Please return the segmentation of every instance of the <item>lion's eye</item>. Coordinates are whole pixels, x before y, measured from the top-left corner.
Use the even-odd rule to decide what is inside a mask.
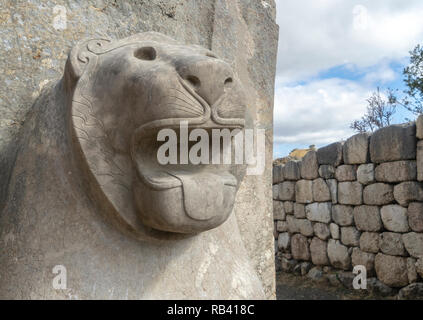
[[[134,52],[134,56],[139,59],[142,60],[146,60],[148,61],[155,60],[156,56],[156,50],[152,47],[143,47],[138,49]]]

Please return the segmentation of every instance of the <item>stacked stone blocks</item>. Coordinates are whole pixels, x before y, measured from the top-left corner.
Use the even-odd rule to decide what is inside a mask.
[[[357,134],[342,142],[337,142],[314,151],[309,151],[301,161],[290,161],[284,165],[274,165],[273,170],[273,188],[275,232],[277,255],[283,259],[285,264],[310,263],[316,266],[328,266],[350,272],[355,265],[364,265],[369,276],[375,276],[385,285],[395,288],[404,287],[417,282],[422,282],[423,274],[423,115],[414,122],[382,128],[372,134],[364,133]]]

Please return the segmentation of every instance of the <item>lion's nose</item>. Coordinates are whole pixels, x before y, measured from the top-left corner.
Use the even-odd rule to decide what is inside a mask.
[[[209,57],[206,57],[202,59],[185,63],[177,68],[180,75],[184,80],[188,82],[198,95],[199,95],[211,106],[224,94],[225,90],[232,85],[233,79],[233,73],[231,67],[223,61]]]

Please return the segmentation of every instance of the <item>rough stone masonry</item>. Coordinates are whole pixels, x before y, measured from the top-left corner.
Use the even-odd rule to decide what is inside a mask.
[[[273,188],[276,260],[277,268],[291,271],[298,265],[307,270],[314,266],[322,269],[333,268],[345,271],[351,271],[355,265],[364,265],[371,282],[379,281],[380,285],[392,288],[405,288],[402,292],[415,292],[417,286],[422,293],[423,260],[423,115],[414,122],[398,125],[392,125],[378,130],[372,134],[363,133],[357,134],[342,142],[337,142],[321,148],[316,151],[309,151],[301,161],[291,161],[283,165],[273,166]]]

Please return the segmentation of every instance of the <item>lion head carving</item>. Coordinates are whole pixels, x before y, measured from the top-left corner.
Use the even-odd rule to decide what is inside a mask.
[[[92,195],[111,219],[120,227],[141,239],[173,239],[215,228],[224,222],[232,211],[237,190],[244,173],[243,165],[195,165],[191,164],[160,165],[157,160],[157,151],[160,145],[157,141],[157,133],[164,128],[178,129],[182,120],[187,121],[189,130],[200,128],[208,130],[223,128],[233,129],[244,127],[246,107],[245,94],[239,81],[229,65],[210,51],[199,46],[183,45],[159,33],[149,32],[135,35],[122,40],[95,39],[82,42],[72,49],[66,66],[65,77],[74,147],[81,167],[84,171]]]

